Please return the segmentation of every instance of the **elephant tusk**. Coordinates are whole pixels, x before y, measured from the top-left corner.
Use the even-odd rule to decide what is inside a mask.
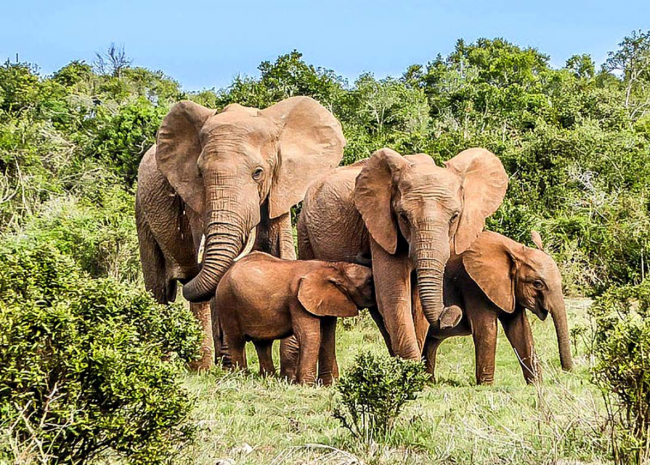
[[[247,242],[244,248],[240,254],[235,258],[234,257],[234,261],[238,261],[249,253],[250,253],[253,248],[255,244],[256,236],[256,227],[254,227],[250,232],[248,236]]]
[[[205,242],[206,240],[205,235],[202,235],[197,257],[197,264],[202,264],[205,247]]]

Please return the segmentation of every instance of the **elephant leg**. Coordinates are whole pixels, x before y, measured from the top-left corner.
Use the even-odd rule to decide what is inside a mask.
[[[321,336],[320,319],[309,315],[305,309],[298,305],[292,305],[291,310],[295,334],[300,348],[299,352],[297,372],[297,381],[301,384],[313,384],[316,380],[317,366],[321,343]]]
[[[411,309],[411,266],[407,254],[392,255],[388,253],[371,238],[372,265],[377,305],[390,338],[393,351],[395,355],[405,359],[420,360],[421,356],[421,351],[418,345]]]
[[[415,273],[412,273],[411,302],[412,316],[414,323],[416,337],[419,349],[422,351],[424,346],[425,341],[430,325],[423,312],[416,279]]]
[[[278,217],[268,220],[268,252],[277,257],[290,260],[295,260],[296,256],[291,219],[291,213],[288,212]],[[299,358],[299,345],[295,335],[293,335],[282,340],[280,344],[280,376],[292,382],[296,380],[297,366]]]
[[[291,222],[291,213],[288,212],[280,216],[269,221],[269,237],[271,254],[284,259],[295,260],[296,256],[293,233]]]
[[[221,363],[222,367],[229,368],[232,366],[232,360],[228,349],[228,345],[222,325],[222,320],[219,316],[217,310],[216,301],[214,298],[210,300],[212,332],[214,345],[215,363]]]
[[[247,369],[247,360],[245,350],[245,344],[246,342],[244,336],[241,334],[230,332],[226,334],[226,336],[232,362],[230,369],[234,369],[239,368],[245,370]]]
[[[497,339],[497,317],[496,313],[490,311],[480,310],[470,312],[470,320],[475,348],[476,364],[476,380],[477,384],[492,384],[494,380],[495,362]]]
[[[200,359],[191,363],[190,368],[197,371],[209,370],[211,368],[213,361],[213,353],[214,343],[212,335],[211,310],[209,302],[202,302],[200,303],[190,303],[190,309],[199,322],[204,334],[204,336],[200,350]]]
[[[136,214],[139,248],[144,280],[146,289],[153,294],[156,301],[163,304],[175,301],[177,290],[177,283],[174,279],[170,279],[164,255],[138,205]]]
[[[318,368],[318,376],[319,380],[323,385],[327,386],[332,384],[334,380],[338,379],[338,367],[336,359],[336,331],[337,317],[323,317],[320,322],[321,336],[321,345],[319,353]]]
[[[297,370],[299,360],[300,348],[296,337],[293,335],[282,340],[280,346],[280,377],[290,382],[296,382]]]
[[[530,384],[539,379],[541,380],[541,373],[534,350],[534,343],[532,333],[528,319],[524,311],[520,310],[512,314],[501,314],[500,320],[504,328],[505,333],[517,356],[526,382]]]
[[[427,337],[425,343],[423,353],[425,360],[425,365],[426,371],[431,375],[431,379],[435,381],[435,370],[437,351],[444,339],[442,339],[431,337]]]
[[[316,258],[310,241],[309,236],[306,225],[303,219],[302,214],[298,221],[297,227],[298,241],[298,256],[300,260],[310,260]]]
[[[273,361],[272,355],[272,351],[273,341],[254,341],[254,343],[258,356],[260,368],[260,374],[263,376],[268,376],[275,375],[275,367]]]
[[[383,319],[377,307],[375,306],[367,309],[375,322],[385,342],[390,355],[391,356],[395,356],[392,346],[389,333],[386,329]]]

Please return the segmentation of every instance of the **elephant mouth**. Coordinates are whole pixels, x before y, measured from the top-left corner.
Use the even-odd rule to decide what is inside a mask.
[[[236,262],[241,259],[250,253],[253,248],[255,244],[257,227],[253,227],[249,233],[242,251],[232,260]],[[201,264],[203,261],[205,249],[205,245],[206,239],[205,235],[202,235],[200,244],[197,256],[197,263]]]
[[[549,312],[547,309],[541,308],[539,309],[534,309],[533,312],[541,321],[544,321],[548,316]]]

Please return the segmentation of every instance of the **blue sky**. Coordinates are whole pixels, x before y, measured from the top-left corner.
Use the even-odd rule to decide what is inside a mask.
[[[448,54],[459,37],[471,42],[480,37],[503,37],[520,45],[532,46],[551,56],[553,65],[561,66],[571,54],[590,53],[599,64],[633,29],[650,29],[650,0],[586,1],[429,0],[342,0],[316,1],[278,0],[182,1],[158,0],[3,0],[0,10],[0,59],[12,58],[35,63],[47,75],[75,58],[93,62],[95,52],[105,50],[111,42],[123,46],[136,65],[162,70],[179,81],[188,90],[225,86],[238,74],[254,75],[259,63],[295,49],[301,50],[307,62],[332,69],[351,80],[366,70],[380,77],[401,74],[409,64],[427,62],[439,53]]]

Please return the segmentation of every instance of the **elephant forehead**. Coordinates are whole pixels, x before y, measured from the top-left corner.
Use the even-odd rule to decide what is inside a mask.
[[[456,194],[460,188],[462,181],[457,175],[444,168],[438,167],[432,164],[413,164],[410,168],[402,172],[400,181],[405,189],[426,186],[437,187],[445,189]]]
[[[262,116],[254,116],[248,113],[242,112],[224,112],[211,117],[204,125],[201,132],[201,136],[208,139],[225,136],[254,137],[262,139],[267,139],[276,138],[279,132],[279,128],[274,122],[267,118]]]
[[[535,272],[546,279],[551,280],[560,279],[560,275],[559,270],[554,260],[544,252],[534,249],[529,249],[529,256],[526,264]]]

